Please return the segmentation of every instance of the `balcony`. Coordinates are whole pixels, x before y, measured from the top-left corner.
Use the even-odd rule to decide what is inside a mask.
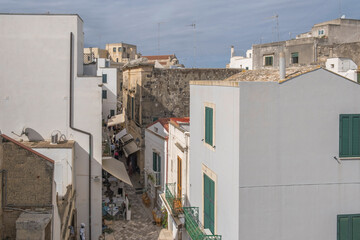
[[[199,208],[197,207],[184,207],[183,210],[185,217],[185,228],[192,240],[221,240],[221,235],[207,235],[204,230],[204,228],[199,220]]]
[[[180,196],[176,197],[176,191],[175,193],[176,184],[174,183],[167,183],[166,186],[165,197],[167,202],[171,209],[173,215],[176,216],[180,213],[184,212],[183,211],[182,206],[182,197]]]

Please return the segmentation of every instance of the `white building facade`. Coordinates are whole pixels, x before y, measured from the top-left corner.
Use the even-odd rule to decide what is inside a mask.
[[[213,82],[199,81],[191,82],[190,89],[191,142],[190,163],[190,204],[197,207],[199,221],[209,233],[222,235],[222,239],[277,239],[282,240],[295,239],[357,239],[352,237],[360,233],[360,224],[358,220],[360,212],[360,171],[360,119],[360,85],[323,69],[318,69],[284,81],[252,82],[242,81],[238,82],[222,81]]]
[[[246,56],[235,56],[235,53],[233,45],[231,48],[231,56],[229,66],[229,68],[238,68],[247,70],[251,70],[253,69],[252,58],[252,49],[247,50],[246,52]]]
[[[1,132],[21,141],[37,141],[42,140],[49,141],[53,132],[58,131],[63,140],[75,140],[74,161],[77,220],[78,229],[81,223],[85,223],[87,238],[97,239],[102,234],[101,189],[101,182],[96,180],[101,178],[102,171],[101,156],[101,110],[102,106],[101,97],[101,77],[83,77],[83,49],[84,39],[82,19],[77,15],[62,15],[0,14],[3,34],[0,34],[1,54],[8,57],[0,59],[1,72],[0,83],[0,126]],[[49,154],[56,161],[62,161],[60,154]],[[16,50],[21,46],[21,51]]]
[[[165,119],[160,119],[151,124],[146,128],[145,133],[145,185],[148,190],[148,193],[150,193],[152,203],[154,207],[161,208],[162,204],[159,196],[164,190],[165,179],[166,177],[165,173],[167,157],[168,145],[168,118],[163,118]]]
[[[341,75],[352,80],[356,82],[358,82],[360,79],[358,81],[358,67],[351,59],[345,58],[330,58],[326,60],[326,69]]]

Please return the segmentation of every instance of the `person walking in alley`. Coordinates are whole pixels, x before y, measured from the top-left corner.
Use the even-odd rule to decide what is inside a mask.
[[[85,224],[83,223],[81,223],[80,234],[80,240],[85,240]]]

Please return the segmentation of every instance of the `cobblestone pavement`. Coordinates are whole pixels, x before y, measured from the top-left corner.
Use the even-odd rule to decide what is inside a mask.
[[[149,209],[147,209],[142,203],[141,194],[136,194],[134,188],[126,185],[125,187],[125,191],[128,195],[129,200],[131,204],[131,221],[121,220],[117,220],[111,225],[108,226],[115,231],[111,234],[106,236],[106,239],[125,240],[157,240],[162,228],[152,224],[153,220]]]

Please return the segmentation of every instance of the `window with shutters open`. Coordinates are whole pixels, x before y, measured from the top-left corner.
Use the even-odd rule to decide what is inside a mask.
[[[339,138],[339,156],[342,157],[360,157],[360,114],[342,114],[340,115]]]
[[[213,146],[213,112],[213,108],[209,107],[205,107],[205,142],[211,146]]]
[[[349,215],[338,215],[337,218],[337,240],[355,240],[360,239],[360,214],[351,214]]]
[[[160,172],[161,170],[161,158],[159,154],[155,152],[153,152],[153,171],[156,172]]]

